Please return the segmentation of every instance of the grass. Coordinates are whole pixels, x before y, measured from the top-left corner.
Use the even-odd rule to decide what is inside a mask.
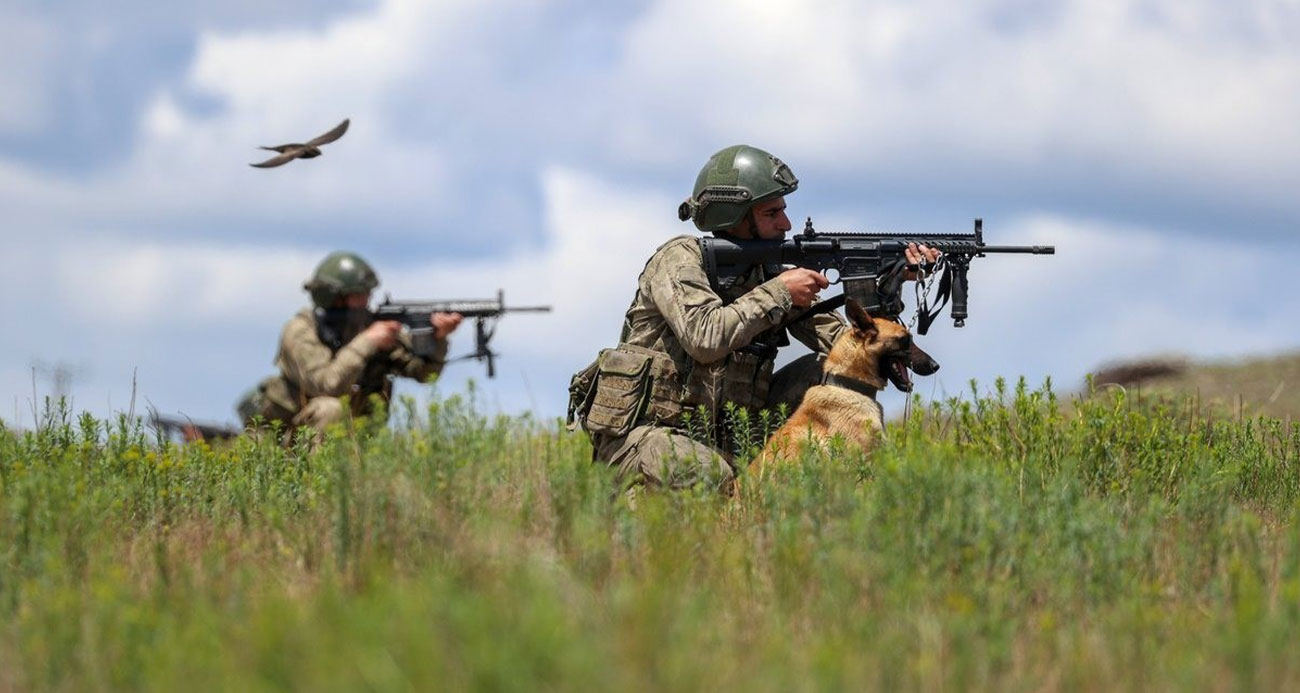
[[[336,431],[316,451],[242,437],[223,447],[170,445],[123,419],[105,422],[52,409],[37,432],[0,428],[0,690],[221,688],[258,690],[555,689],[1098,689],[1274,689],[1300,686],[1294,643],[1300,638],[1300,426],[1262,418],[1207,418],[1187,402],[1142,401],[1118,391],[1062,404],[1050,390],[999,386],[987,398],[920,404],[871,458],[843,450],[779,472],[769,485],[747,484],[736,499],[700,492],[642,494],[632,508],[605,469],[591,464],[588,441],[552,422],[481,415],[470,397],[452,396],[418,412],[406,402],[392,428],[361,420]]]

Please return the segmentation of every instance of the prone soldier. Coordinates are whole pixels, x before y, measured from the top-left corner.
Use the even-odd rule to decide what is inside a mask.
[[[370,265],[353,252],[332,252],[321,262],[303,288],[309,292],[314,307],[304,309],[290,319],[283,329],[275,362],[280,372],[267,378],[240,400],[237,409],[246,427],[259,416],[267,423],[279,421],[292,430],[304,425],[321,431],[344,416],[343,396],[347,396],[352,415],[367,415],[373,412],[372,394],[386,403],[391,399],[393,376],[401,376],[423,381],[442,370],[446,359],[447,337],[463,320],[457,313],[433,313],[428,321],[433,329],[433,346],[422,355],[416,353],[400,322],[389,320],[374,321],[368,308],[371,293],[380,282]]]
[[[595,362],[574,376],[570,389],[570,416],[591,435],[594,459],[616,468],[622,484],[644,483],[678,488],[704,483],[728,490],[735,475],[727,430],[720,418],[729,404],[755,412],[784,405],[792,410],[821,375],[820,363],[847,324],[836,313],[824,313],[790,322],[818,299],[818,292],[830,285],[826,277],[812,269],[757,266],[734,277],[710,279],[697,237],[682,235],[658,247],[645,266],[625,318],[618,346],[603,350]],[[791,228],[784,197],[796,190],[799,182],[787,165],[764,150],[738,144],[715,153],[698,174],[692,194],[679,208],[680,220],[691,219],[699,230],[732,240],[781,240]],[[773,372],[778,348],[789,344],[790,334],[814,351]],[[937,259],[938,253],[924,246],[908,246],[908,262]],[[693,412],[704,411],[705,434],[692,424]]]

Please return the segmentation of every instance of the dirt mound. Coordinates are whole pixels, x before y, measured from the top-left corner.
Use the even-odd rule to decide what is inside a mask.
[[[1104,365],[1092,373],[1094,386],[1112,385],[1129,386],[1148,382],[1154,379],[1177,376],[1186,372],[1188,368],[1187,358],[1182,357],[1155,357]]]
[[[1095,389],[1112,383],[1128,389],[1137,401],[1149,398],[1189,396],[1200,407],[1233,416],[1264,416],[1293,421],[1300,420],[1300,350],[1272,355],[1244,355],[1228,359],[1207,361],[1193,361],[1182,356],[1156,356],[1104,364],[1093,372],[1093,382]]]

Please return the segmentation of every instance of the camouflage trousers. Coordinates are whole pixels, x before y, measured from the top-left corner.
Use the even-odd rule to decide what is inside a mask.
[[[625,436],[617,438],[593,436],[593,458],[617,469],[617,477],[621,485],[642,484],[672,488],[684,488],[702,484],[727,492],[731,489],[735,474],[732,457],[729,453],[696,439],[679,429],[652,425],[642,425],[634,428]],[[809,388],[820,382],[822,359],[818,354],[807,354],[775,372],[765,407],[772,410],[784,404],[789,412],[793,412]]]
[[[342,421],[347,411],[339,397],[319,396],[308,400],[306,404],[293,418],[292,422],[294,427],[308,426],[322,432],[331,424]]]
[[[294,432],[300,427],[305,426],[315,429],[318,438],[330,424],[342,421],[347,410],[340,397],[320,396],[309,399],[304,406],[296,411],[289,409],[268,397],[259,389],[255,388],[243,396],[236,407],[246,428],[252,426],[255,417],[260,417],[265,424],[270,424],[278,421],[283,425],[284,443],[290,442]]]

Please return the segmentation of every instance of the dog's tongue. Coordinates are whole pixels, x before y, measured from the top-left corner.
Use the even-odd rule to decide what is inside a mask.
[[[912,383],[907,365],[901,360],[894,360],[890,365],[892,371],[894,375],[894,383],[899,390],[906,392],[912,391]]]

